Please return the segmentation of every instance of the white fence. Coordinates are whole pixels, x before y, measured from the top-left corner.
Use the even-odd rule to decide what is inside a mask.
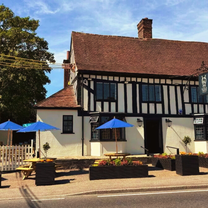
[[[26,162],[23,161],[26,159],[28,159],[33,157],[33,145],[31,142],[31,145],[12,146],[0,146],[0,171],[10,171],[14,170],[18,167],[25,164]]]

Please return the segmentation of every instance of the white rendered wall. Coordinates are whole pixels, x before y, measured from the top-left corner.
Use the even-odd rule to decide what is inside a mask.
[[[126,122],[131,124],[135,126],[134,127],[130,127],[126,128],[126,136],[127,144],[126,142],[127,149],[126,147],[126,152],[132,154],[144,154],[144,149],[141,148],[142,145],[144,148],[144,129],[143,125],[140,127],[138,127],[137,120],[137,118],[140,118],[142,120],[144,119],[141,117],[126,117]]]
[[[208,141],[196,141],[194,142],[195,144],[195,153],[203,152],[204,153],[208,153]]]
[[[82,136],[81,123],[81,117],[77,117],[77,110],[42,110],[38,109],[37,112],[37,120],[39,120],[61,129],[62,130],[55,130],[42,132],[40,133],[41,149],[43,151],[42,147],[47,141],[51,147],[48,151],[48,157],[62,157],[77,156],[81,156],[82,154],[82,145],[81,140]],[[62,134],[63,116],[64,115],[73,115],[73,130],[74,134]],[[36,134],[36,147],[38,150],[39,145],[38,134]]]
[[[165,152],[169,154],[171,153],[175,154],[176,152],[177,151],[173,149],[169,149],[165,146],[172,146],[178,148],[180,152],[186,152],[186,149],[184,144],[182,141],[184,137],[185,136],[189,136],[191,139],[192,140],[190,145],[187,146],[187,152],[195,152],[195,148],[194,141],[195,137],[194,132],[193,118],[171,118],[173,117],[169,118],[172,122],[172,126],[170,127],[168,127],[166,122],[165,121],[166,118],[163,118],[162,121],[163,142],[163,146],[164,152]]]

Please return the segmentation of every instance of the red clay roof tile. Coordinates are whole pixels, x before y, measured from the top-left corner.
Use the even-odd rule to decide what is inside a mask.
[[[69,86],[61,90],[44,100],[38,103],[37,104],[35,107],[40,108],[78,108],[82,106],[78,105],[77,104],[76,99],[73,87],[72,85]]]
[[[99,35],[76,32],[72,32],[72,39],[75,55],[75,59],[78,70],[86,70],[110,72],[147,74],[168,75],[185,76],[193,74],[201,65],[202,61],[208,62],[208,43],[198,42],[180,41],[157,39],[144,39],[129,37]]]

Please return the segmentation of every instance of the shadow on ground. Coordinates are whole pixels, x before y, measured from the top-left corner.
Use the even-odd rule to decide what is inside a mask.
[[[61,172],[57,172],[56,174],[56,177],[68,176],[75,175],[89,174],[89,171],[83,170],[69,170],[71,171],[63,172],[65,171]]]
[[[159,171],[163,170],[163,169],[156,167],[155,167],[151,166],[153,167],[148,167],[148,171]]]

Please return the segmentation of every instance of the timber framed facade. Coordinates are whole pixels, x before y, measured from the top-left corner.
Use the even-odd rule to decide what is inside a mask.
[[[108,152],[115,152],[115,137],[112,130],[96,130],[97,127],[114,117],[118,118],[134,125],[135,127],[117,130],[119,152],[127,152],[131,154],[145,154],[147,148],[150,153],[160,153],[165,152],[174,154],[175,150],[167,147],[171,146],[177,148],[181,151],[185,151],[185,147],[182,141],[185,135],[191,137],[192,141],[187,151],[194,152],[208,152],[208,95],[200,96],[198,92],[199,81],[196,73],[202,61],[208,60],[208,43],[193,42],[152,39],[152,20],[145,18],[138,24],[139,38],[96,35],[76,32],[72,32],[70,52],[67,52],[67,58],[64,62],[64,89],[41,103],[37,105],[37,113],[38,119],[46,121],[51,119],[69,115],[73,118],[73,135],[60,135],[56,132],[51,140],[53,147],[58,147],[64,151],[53,150],[50,156],[82,155],[101,156]],[[61,120],[57,119],[51,124],[61,128],[62,126]],[[63,94],[65,98],[62,102],[58,102],[59,94]],[[172,126],[167,125],[167,120],[172,122]],[[146,28],[148,31],[141,31],[141,28]],[[143,125],[138,125],[137,121],[141,121]],[[142,27],[143,23],[147,26]]]

